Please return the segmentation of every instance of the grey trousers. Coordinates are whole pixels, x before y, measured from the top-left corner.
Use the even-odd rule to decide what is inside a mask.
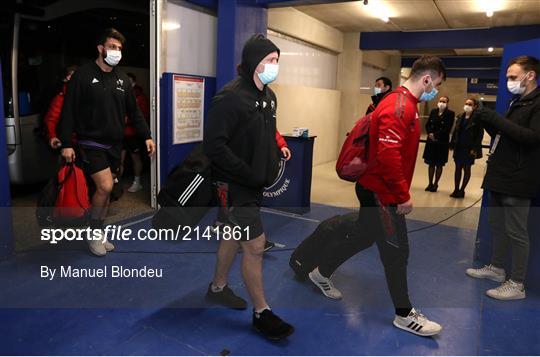
[[[512,269],[510,277],[513,281],[521,283],[525,280],[527,270],[529,253],[529,238],[527,226],[531,199],[510,196],[494,192],[490,192],[489,218],[489,222],[493,239],[493,252],[491,264],[496,267],[503,268],[510,246],[512,253]]]

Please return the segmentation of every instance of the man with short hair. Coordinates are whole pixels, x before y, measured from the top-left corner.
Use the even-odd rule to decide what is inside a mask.
[[[514,96],[504,118],[494,111],[486,109],[480,111],[478,117],[490,135],[494,137],[482,187],[489,192],[489,222],[493,239],[493,250],[491,263],[479,269],[468,268],[466,272],[471,277],[488,279],[502,283],[499,287],[485,291],[487,295],[495,299],[504,300],[524,299],[526,295],[524,285],[528,265],[529,245],[528,219],[531,200],[537,197],[540,181],[540,89],[537,83],[540,70],[540,63],[537,58],[530,56],[520,56],[510,61],[507,70],[507,88]],[[512,251],[512,270],[507,280],[504,266],[508,251]]]
[[[391,92],[392,88],[392,83],[390,79],[386,77],[380,77],[375,81],[374,90],[374,94],[371,98],[372,102],[368,107],[367,112],[366,110],[366,115],[374,111],[377,106],[382,100],[385,96]]]
[[[71,138],[73,133],[77,135],[77,154],[94,183],[96,188],[91,200],[90,227],[94,232],[101,232],[100,238],[93,233],[93,237],[102,239],[88,239],[89,249],[94,255],[103,256],[109,251],[114,249],[114,245],[107,241],[103,233],[103,223],[106,216],[113,184],[113,174],[118,173],[126,115],[130,118],[137,133],[144,140],[149,156],[155,152],[155,145],[151,137],[150,131],[138,106],[128,77],[116,68],[122,56],[122,51],[125,37],[115,29],[109,28],[102,33],[97,42],[98,56],[96,60],[79,68],[73,75],[69,83],[59,125],[59,138],[62,144],[61,154],[68,164],[76,159],[76,152],[72,146]]]
[[[440,325],[429,320],[413,307],[409,299],[407,279],[407,269],[409,249],[405,215],[412,211],[413,205],[409,191],[411,186],[417,155],[421,130],[417,106],[420,101],[429,101],[436,97],[439,87],[446,78],[446,70],[440,58],[427,56],[414,61],[410,78],[393,92],[373,111],[370,125],[368,169],[356,184],[356,193],[360,203],[358,226],[365,227],[365,231],[355,235],[352,239],[344,243],[340,242],[325,248],[320,266],[309,273],[309,279],[329,298],[340,299],[342,295],[329,278],[339,266],[356,253],[376,244],[384,267],[387,284],[395,309],[395,317],[393,323],[396,327],[421,336],[431,336],[439,333],[443,329]]]
[[[220,209],[225,211],[222,217],[226,220],[225,225],[220,227],[217,236],[220,241],[214,277],[207,290],[206,300],[236,309],[246,309],[246,301],[235,295],[228,285],[228,274],[236,255],[238,248],[242,248],[242,275],[253,305],[253,326],[268,338],[278,340],[293,334],[294,328],[274,314],[267,303],[264,292],[262,273],[263,252],[266,239],[261,222],[260,209],[264,187],[270,185],[275,179],[278,173],[279,161],[279,152],[276,141],[276,120],[277,102],[275,94],[267,85],[277,78],[278,72],[279,50],[276,45],[262,35],[255,35],[245,43],[242,53],[242,61],[238,68],[239,77],[226,84],[222,90],[214,97],[208,114],[203,143],[205,152],[212,162],[212,173],[220,203]],[[231,230],[240,233],[240,240],[230,239]]]

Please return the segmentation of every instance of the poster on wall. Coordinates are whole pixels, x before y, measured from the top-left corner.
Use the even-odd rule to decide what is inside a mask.
[[[203,108],[204,102],[204,78],[174,75],[173,80],[173,145],[178,144],[200,141],[203,139],[203,120],[204,112]]]

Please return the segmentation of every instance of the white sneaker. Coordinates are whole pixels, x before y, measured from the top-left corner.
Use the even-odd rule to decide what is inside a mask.
[[[87,239],[87,242],[90,252],[95,255],[100,257],[106,255],[107,251],[103,243],[103,237],[104,233],[103,230],[95,230]],[[89,238],[96,238],[94,239],[88,239]]]
[[[101,240],[87,240],[90,252],[95,255],[100,257],[106,255],[107,251],[103,244]]]
[[[501,268],[497,268],[492,265],[487,265],[478,269],[470,268],[466,270],[466,274],[472,277],[477,278],[483,279],[483,278],[502,283],[506,280],[505,270]]]
[[[442,326],[435,322],[431,321],[424,316],[420,311],[413,308],[407,317],[403,317],[396,315],[394,320],[393,325],[399,328],[417,335],[424,336],[432,336],[437,334],[441,332]]]
[[[335,288],[331,280],[321,275],[317,267],[313,271],[308,274],[310,279],[322,292],[326,296],[333,299],[342,299],[342,294],[339,290]]]
[[[494,289],[487,290],[486,293],[489,297],[500,300],[510,300],[525,299],[526,295],[525,293],[524,284],[515,282],[509,279],[509,280],[505,282],[498,287]]]
[[[107,252],[112,251],[115,249],[115,246],[107,240],[105,240],[105,242],[103,244],[104,247]]]
[[[139,182],[133,182],[131,186],[127,189],[128,192],[133,193],[140,191],[143,187],[142,186]]]

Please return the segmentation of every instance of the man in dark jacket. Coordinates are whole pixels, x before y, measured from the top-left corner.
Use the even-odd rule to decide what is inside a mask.
[[[374,94],[371,98],[372,102],[368,107],[366,111],[366,115],[374,111],[377,106],[387,94],[391,93],[392,89],[392,83],[390,79],[386,77],[379,77],[375,82],[374,90]]]
[[[537,196],[540,183],[540,90],[537,84],[540,67],[538,59],[530,56],[520,56],[510,61],[507,71],[507,89],[515,95],[504,118],[490,110],[483,110],[479,116],[489,134],[494,136],[486,173],[482,187],[489,192],[489,223],[491,227],[493,239],[493,251],[491,264],[479,269],[467,269],[466,274],[476,278],[485,278],[503,283],[499,287],[486,291],[488,296],[501,300],[525,299],[524,281],[526,276],[529,252],[528,217],[531,200]],[[503,266],[510,247],[512,252],[512,270],[507,281]]]
[[[113,186],[113,175],[118,171],[124,133],[125,119],[126,115],[131,119],[137,133],[145,142],[149,156],[155,152],[155,144],[151,138],[150,131],[138,106],[128,77],[114,67],[120,62],[122,48],[125,38],[120,32],[111,28],[104,31],[98,40],[97,48],[99,55],[95,61],[81,67],[74,73],[69,83],[59,124],[59,138],[62,144],[62,157],[69,163],[75,160],[76,155],[71,139],[74,132],[77,137],[78,153],[96,187],[96,191],[92,197],[92,207],[89,227],[95,232],[101,232],[99,236],[92,233],[93,239],[88,241],[90,252],[101,257],[114,248],[103,233],[103,222],[106,215]]]
[[[263,252],[266,240],[260,216],[260,208],[264,186],[270,185],[277,176],[279,163],[278,149],[276,141],[276,115],[277,103],[275,93],[266,85],[276,79],[278,72],[279,49],[269,40],[262,35],[255,35],[246,42],[242,54],[242,61],[238,68],[239,77],[230,82],[214,97],[208,114],[203,143],[205,152],[212,162],[212,173],[220,203],[220,207],[227,222],[217,234],[220,244],[217,254],[217,263],[213,280],[210,284],[206,296],[207,300],[237,309],[246,309],[246,302],[235,294],[227,285],[229,271],[239,247],[243,250],[242,273],[245,284],[254,306],[253,317],[253,326],[267,337],[273,339],[282,339],[293,333],[293,327],[276,316],[269,307],[264,295],[262,273]]]

